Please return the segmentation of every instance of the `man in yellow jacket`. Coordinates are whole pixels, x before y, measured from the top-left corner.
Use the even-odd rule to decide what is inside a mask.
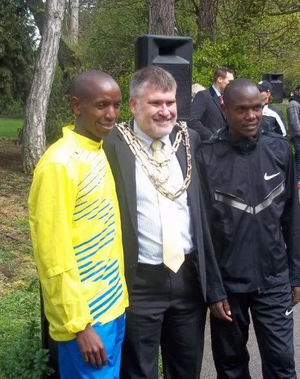
[[[59,366],[61,379],[78,378],[100,378],[111,379],[119,377],[120,354],[124,331],[124,311],[128,301],[125,281],[120,216],[113,177],[102,146],[102,140],[111,130],[119,113],[121,94],[119,87],[111,76],[101,71],[91,70],[82,73],[74,79],[70,90],[72,108],[76,116],[75,126],[64,127],[63,137],[49,148],[39,162],[36,168],[29,198],[30,225],[34,253],[42,289],[45,313],[50,325],[49,331],[52,338],[58,342]]]

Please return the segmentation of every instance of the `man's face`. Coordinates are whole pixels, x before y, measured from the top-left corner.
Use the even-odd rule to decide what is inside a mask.
[[[77,98],[75,97],[71,99],[74,111],[77,116],[75,128],[76,132],[86,137],[98,142],[108,135],[112,129],[119,114],[121,101],[121,94],[119,86],[112,80],[95,77],[87,83],[88,87],[82,98]]]
[[[227,72],[225,77],[224,78],[220,77],[218,78],[219,90],[222,95],[226,87],[229,83],[230,81],[234,80],[234,77],[232,73]]]
[[[268,104],[269,102],[270,96],[270,92],[264,91],[265,92],[260,92],[261,98],[263,105]]]
[[[227,100],[223,106],[223,110],[227,118],[230,133],[233,139],[238,140],[242,138],[253,138],[257,133],[262,116],[262,103],[260,93],[256,87],[247,87],[236,90],[236,94]]]
[[[140,90],[140,94],[136,97],[130,99],[130,105],[132,113],[137,124],[142,131],[153,139],[157,139],[170,134],[175,124],[177,117],[176,92],[175,90],[164,91],[161,89],[146,85],[145,87]]]

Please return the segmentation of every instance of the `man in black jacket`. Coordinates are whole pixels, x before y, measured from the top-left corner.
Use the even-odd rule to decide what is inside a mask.
[[[221,108],[223,101],[222,96],[225,88],[230,81],[234,79],[233,71],[226,67],[219,67],[214,70],[213,85],[208,89],[197,93],[192,103],[191,107],[190,118],[187,126],[198,132],[202,141],[210,138],[213,133],[226,124],[226,120]]]
[[[259,126],[262,116],[262,103],[259,92],[254,83],[246,79],[236,79],[225,88],[223,110],[227,117],[228,125],[216,133],[210,140],[203,143],[199,152],[198,161],[207,190],[207,200],[211,210],[209,217],[216,256],[227,293],[232,315],[232,324],[211,316],[212,345],[215,364],[219,379],[249,379],[249,355],[246,347],[250,320],[249,313],[250,309],[262,360],[263,378],[268,379],[295,379],[293,339],[293,306],[299,302],[300,298],[300,213],[294,162],[291,149],[287,140],[282,136],[260,130]]]

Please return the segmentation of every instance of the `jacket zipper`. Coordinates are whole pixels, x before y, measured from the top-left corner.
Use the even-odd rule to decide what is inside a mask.
[[[259,286],[258,282],[259,282],[258,278],[259,278],[258,272],[260,267],[257,263],[257,256],[256,251],[257,243],[256,238],[257,240],[256,233],[256,224],[254,218],[252,224],[252,230],[253,236],[252,240],[253,242],[252,258],[254,274],[255,279],[255,283],[254,283],[257,287],[258,294],[262,294],[262,290]],[[251,188],[252,184],[256,181],[252,180],[251,161],[250,155],[247,151],[246,153],[247,164],[248,182],[248,188]],[[256,216],[255,211],[255,207],[252,205],[255,204],[253,197],[253,193],[249,193],[251,194],[250,203],[253,209],[253,217],[255,217]]]

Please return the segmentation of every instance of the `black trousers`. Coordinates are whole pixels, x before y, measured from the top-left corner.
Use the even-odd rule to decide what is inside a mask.
[[[53,373],[47,378],[51,379],[60,379],[58,361],[58,347],[57,342],[53,340],[50,336],[49,331],[49,324],[45,316],[44,311],[44,305],[42,295],[40,296],[41,304],[41,324],[42,344],[42,348],[44,349],[48,349],[49,351],[49,360],[47,364],[47,365],[53,369]]]
[[[126,324],[125,337],[122,350],[121,379],[158,379],[158,367],[159,345],[161,350],[163,365],[164,379],[199,379],[203,352],[205,319],[206,315],[206,307],[201,292],[194,263],[194,252],[193,255],[188,255],[180,270],[175,274],[163,265],[138,264],[134,287],[130,297],[130,305],[126,312]]]
[[[246,346],[248,339],[249,326],[250,322],[249,309],[251,313],[254,328],[259,348],[262,361],[262,371],[264,379],[296,379],[294,359],[293,332],[293,316],[291,304],[291,288],[289,284],[285,284],[274,288],[261,291],[263,292],[243,293],[232,293],[228,294],[228,298],[231,309],[233,320],[232,324],[215,318],[211,314],[211,327],[212,347],[214,360],[217,372],[217,379],[251,379],[248,366],[249,360],[249,354]]]

